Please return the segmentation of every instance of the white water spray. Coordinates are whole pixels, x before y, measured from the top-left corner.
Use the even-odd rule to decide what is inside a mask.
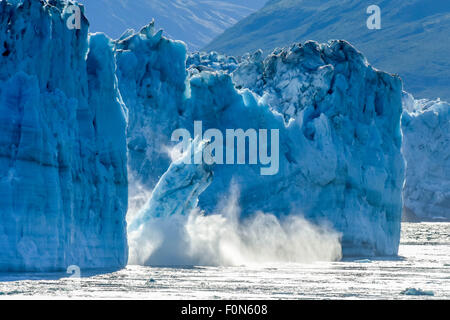
[[[129,232],[130,264],[161,266],[201,265],[206,266],[229,266],[287,262],[306,263],[317,261],[335,261],[341,258],[340,234],[325,225],[315,225],[309,222],[299,215],[291,215],[283,218],[279,218],[272,214],[259,212],[247,218],[240,219],[240,208],[238,204],[239,195],[235,187],[226,202],[219,206],[218,213],[213,215],[205,215],[197,209],[191,210],[187,216],[177,214],[169,216],[152,218],[143,224],[136,230]]]

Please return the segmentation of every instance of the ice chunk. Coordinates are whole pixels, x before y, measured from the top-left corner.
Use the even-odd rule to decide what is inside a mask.
[[[203,151],[208,142],[195,139],[190,146],[192,152],[187,152],[173,162],[170,166],[167,172],[163,175],[153,191],[149,200],[145,207],[135,218],[129,229],[131,231],[138,229],[147,222],[150,218],[161,217],[165,217],[173,215],[187,215],[192,210],[197,207],[199,195],[208,187],[212,180],[212,167],[206,164],[186,164],[186,157],[195,158],[197,153],[203,155]]]
[[[434,292],[432,291],[426,291],[419,289],[413,288],[409,288],[401,292],[401,294],[406,295],[424,296],[434,296]]]

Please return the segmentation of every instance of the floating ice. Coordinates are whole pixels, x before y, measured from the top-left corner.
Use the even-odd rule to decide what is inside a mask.
[[[434,292],[432,291],[426,291],[419,289],[413,288],[409,288],[401,292],[401,294],[406,295],[424,296],[434,296]]]

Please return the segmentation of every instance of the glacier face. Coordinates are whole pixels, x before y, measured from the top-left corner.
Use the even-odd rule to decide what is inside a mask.
[[[131,180],[136,181],[153,188],[167,169],[171,160],[167,147],[172,131],[182,126],[180,115],[183,111],[183,102],[186,90],[186,80],[187,74],[185,60],[186,48],[183,42],[169,40],[162,37],[162,30],[156,32],[152,23],[136,34],[125,35],[120,39],[116,41],[117,76],[119,80],[119,87],[124,101],[129,111],[128,127],[129,173]]]
[[[80,30],[68,30],[66,20],[70,14],[64,11],[65,1],[25,1],[1,1],[0,6],[0,40],[4,47],[0,59],[0,271],[41,271],[64,270],[70,265],[78,265],[81,269],[112,268],[123,267],[127,261],[127,248],[125,216],[127,209],[126,124],[126,110],[118,91],[112,43],[103,35],[88,36],[88,22],[82,15]]]
[[[260,176],[259,166],[241,165],[216,165],[213,170],[213,179],[210,185],[199,197],[199,208],[211,214],[232,184],[238,185],[240,190],[239,204],[244,217],[258,211],[271,212],[281,217],[292,213],[301,214],[313,222],[329,221],[332,227],[343,234],[344,253],[348,255],[394,255],[398,250],[402,204],[401,192],[404,179],[404,160],[400,151],[402,141],[400,125],[402,84],[399,78],[373,69],[362,55],[346,42],[336,40],[326,44],[309,42],[278,50],[265,59],[258,53],[247,58],[237,66],[235,61],[230,60],[230,68],[226,67],[227,61],[224,57],[191,55],[188,59],[189,73],[185,70],[186,50],[181,43],[167,40],[150,25],[136,34],[128,34],[116,42],[119,87],[130,112],[128,135],[130,173],[151,190],[172,162],[170,155],[174,145],[170,140],[171,133],[178,128],[185,128],[192,132],[194,120],[202,120],[205,129],[278,129],[280,133],[280,172],[273,176]]]
[[[406,218],[424,220],[450,220],[450,103],[438,100],[415,100],[409,95],[404,95],[404,102],[405,109],[402,119],[402,127],[404,136],[403,151],[407,164],[404,192],[405,212]]]
[[[261,52],[239,59],[211,54],[188,55],[184,43],[167,39],[151,24],[137,33],[129,32],[113,42],[100,33],[88,36],[87,21],[83,16],[80,30],[68,30],[63,1],[10,1],[0,2],[0,39],[4,49],[0,58],[0,195],[0,270],[41,271],[58,270],[74,264],[84,269],[120,267],[127,263],[126,214],[128,197],[127,180],[154,190],[148,207],[130,228],[131,232],[145,226],[148,215],[178,214],[197,208],[208,214],[214,213],[218,204],[226,199],[231,186],[239,188],[239,204],[244,218],[260,211],[280,217],[300,214],[313,223],[326,222],[343,235],[342,244],[346,255],[394,255],[398,249],[402,203],[401,192],[404,176],[404,164],[400,149],[401,82],[398,78],[373,69],[361,54],[345,41],[334,41],[324,44],[309,42],[278,50],[263,60]],[[185,128],[193,133],[194,121],[202,121],[204,129],[277,129],[280,134],[279,172],[272,176],[261,176],[261,165],[217,165],[213,167],[185,167],[174,156],[175,143],[170,139],[174,129]]]

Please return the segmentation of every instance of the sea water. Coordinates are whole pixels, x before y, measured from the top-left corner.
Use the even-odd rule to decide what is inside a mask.
[[[161,268],[134,266],[129,266],[121,271],[99,274],[81,272],[81,278],[64,273],[38,274],[0,274],[0,299],[31,298],[72,299],[257,299],[450,299],[450,223],[403,223],[402,228],[402,236],[399,256],[395,258],[367,258],[363,257],[343,260],[339,262],[319,262],[304,264],[265,264],[228,267],[214,267],[186,266]]]

